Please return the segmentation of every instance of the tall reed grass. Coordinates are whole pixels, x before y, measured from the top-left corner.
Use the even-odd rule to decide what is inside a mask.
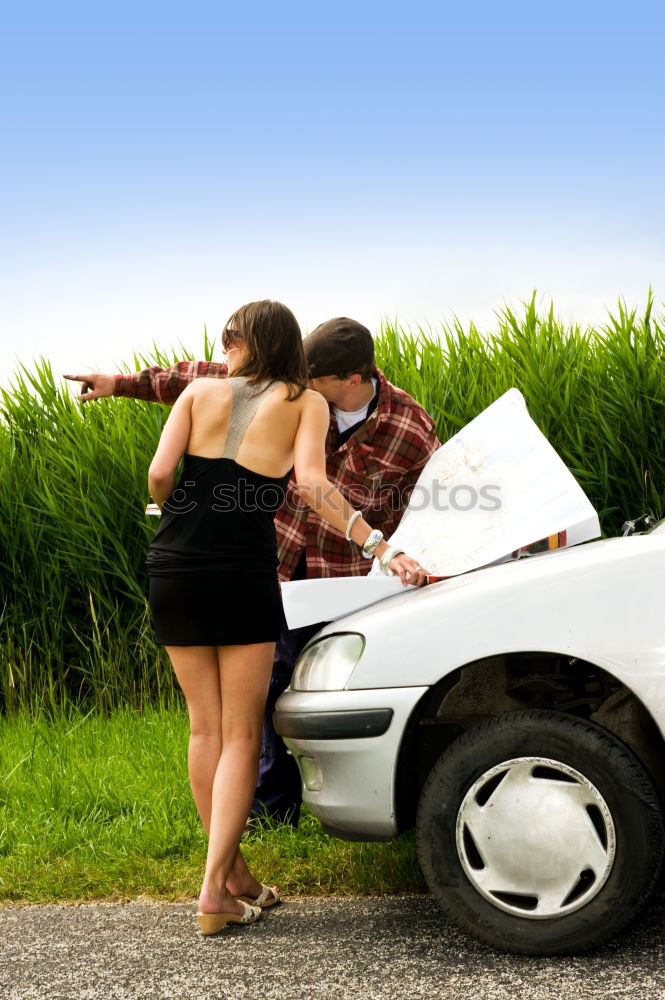
[[[655,316],[651,292],[643,312],[628,310],[622,301],[601,327],[584,329],[558,321],[552,307],[539,314],[534,295],[520,316],[508,307],[497,315],[497,329],[490,334],[481,334],[472,323],[466,330],[458,321],[442,329],[441,342],[426,331],[406,333],[395,325],[385,324],[377,341],[380,363],[388,378],[418,399],[435,419],[441,441],[448,439],[492,401],[514,385],[523,393],[531,416],[580,483],[598,511],[604,534],[616,534],[627,517],[648,513],[657,518],[663,517],[665,488],[665,315]]]
[[[165,416],[165,407],[121,399],[102,400],[82,407],[46,360],[17,372],[12,387],[0,393],[0,574],[0,709],[52,710],[71,703],[109,711],[121,705],[139,706],[172,698],[173,680],[165,657],[152,643],[146,604],[145,553],[154,524],[143,515],[147,496],[146,471]],[[552,308],[539,312],[534,295],[519,314],[507,307],[497,315],[496,329],[488,334],[455,321],[438,331],[408,330],[386,323],[376,336],[377,362],[390,380],[418,399],[435,419],[441,441],[448,438],[512,385],[523,391],[530,412],[598,509],[605,534],[616,534],[624,518],[648,512],[659,519],[664,513],[665,457],[665,317],[655,315],[651,293],[642,313],[620,304],[602,327],[585,329],[559,321]],[[175,361],[155,349],[151,357],[135,357],[132,369]],[[202,353],[209,357],[213,346],[206,336]],[[192,355],[179,349],[178,360]]]
[[[152,641],[146,599],[145,553],[155,522],[143,516],[147,497],[146,472],[168,408],[109,399],[82,406],[44,359],[31,370],[21,368],[10,389],[0,393],[0,450],[3,473],[0,479],[0,569],[2,584],[0,611],[0,704],[8,709],[54,710],[70,704],[93,704],[102,711],[171,698],[174,687],[170,665]],[[174,361],[156,351],[154,358],[135,357],[137,368],[156,363],[166,367]]]

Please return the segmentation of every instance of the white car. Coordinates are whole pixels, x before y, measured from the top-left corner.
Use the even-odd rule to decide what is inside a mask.
[[[665,609],[664,604],[665,522],[648,533],[598,541],[490,567],[387,598],[326,625],[301,653],[290,687],[278,702],[274,723],[299,764],[307,807],[332,834],[356,840],[390,839],[416,824],[418,858],[431,891],[447,914],[470,933],[498,948],[532,954],[568,954],[591,948],[615,935],[641,908],[658,880],[663,854],[663,795],[665,788]]]

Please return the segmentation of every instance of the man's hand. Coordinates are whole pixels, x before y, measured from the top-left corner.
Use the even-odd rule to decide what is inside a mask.
[[[81,393],[80,398],[82,402],[112,396],[115,388],[115,376],[98,373],[92,373],[87,375],[64,375],[65,379],[81,382]]]

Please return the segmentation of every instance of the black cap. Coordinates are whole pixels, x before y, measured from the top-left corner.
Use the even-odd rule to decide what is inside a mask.
[[[314,378],[331,375],[343,377],[364,369],[369,364],[374,364],[374,344],[372,336],[368,329],[358,322],[345,317],[339,317],[320,324],[304,339],[303,344],[309,377]]]

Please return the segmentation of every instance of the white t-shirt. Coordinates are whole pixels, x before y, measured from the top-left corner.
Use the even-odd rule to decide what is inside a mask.
[[[333,405],[333,410],[336,417],[339,433],[342,433],[365,418],[367,411],[372,399],[370,399],[367,404],[360,409],[355,411],[344,411]],[[375,376],[371,378],[374,389],[374,395],[376,395],[378,380]]]

